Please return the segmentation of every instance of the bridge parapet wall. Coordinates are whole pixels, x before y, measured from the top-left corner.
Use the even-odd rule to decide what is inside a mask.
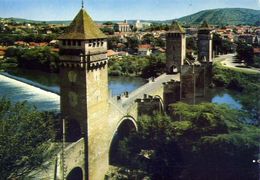
[[[84,153],[85,151],[84,142],[84,138],[81,138],[80,140],[76,142],[71,144],[64,149],[64,156],[61,151],[57,156],[57,160],[56,169],[57,169],[56,176],[56,180],[63,180],[63,167],[64,169],[64,174],[66,178],[72,169],[76,167],[80,167],[82,170],[84,175],[85,157]],[[63,157],[64,159],[64,168],[63,165]]]
[[[165,111],[168,112],[168,106],[173,103],[176,103],[181,100],[181,93],[180,95],[181,89],[181,85],[180,81],[171,80],[171,81],[163,83],[164,85],[164,92],[163,96]]]
[[[147,115],[155,114],[159,112],[163,112],[163,105],[162,101],[160,97],[155,97],[148,95],[144,94],[144,98],[142,99],[138,99],[135,101],[137,104],[137,108],[138,116]]]

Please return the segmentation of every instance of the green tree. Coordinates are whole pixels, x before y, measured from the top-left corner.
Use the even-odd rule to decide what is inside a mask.
[[[186,48],[189,49],[196,51],[197,51],[197,45],[196,38],[194,37],[187,37],[186,42]]]
[[[253,52],[253,48],[252,46],[248,44],[243,42],[239,42],[237,48],[237,53],[238,57],[240,60],[244,60],[244,62],[248,65],[252,65],[254,62]]]
[[[109,37],[107,41],[108,41],[108,49],[113,49],[113,50],[117,49],[117,44],[121,42],[120,41],[119,37],[115,36],[111,37]]]
[[[56,72],[58,71],[58,54],[54,52],[53,53],[49,47],[43,47],[28,49],[24,48],[15,48],[11,47],[7,49],[6,57],[11,57],[17,59],[17,60],[19,67],[27,69],[36,69],[45,71]]]
[[[193,180],[210,179],[221,179],[225,180],[234,179],[257,179],[258,175],[258,165],[252,163],[252,159],[257,159],[260,134],[259,127],[248,125],[243,122],[248,118],[244,113],[233,110],[225,106],[216,105],[211,103],[206,103],[198,105],[190,105],[182,103],[178,103],[170,106],[170,117],[163,115],[157,115],[149,117],[145,116],[138,120],[138,131],[125,141],[126,143],[122,143],[124,151],[130,159],[134,160],[134,165],[139,164],[139,168],[149,173],[153,179],[189,179],[191,176]],[[145,159],[140,158],[140,154],[146,154]]]
[[[106,21],[108,22],[104,22],[103,25],[114,25],[114,23],[110,21]]]
[[[22,178],[43,164],[51,155],[51,151],[49,151],[50,140],[54,138],[55,134],[52,117],[49,115],[51,114],[38,112],[35,108],[31,107],[25,102],[13,104],[9,101],[5,99],[0,99],[0,165],[1,163],[0,169],[1,179],[17,179]]]
[[[146,78],[152,77],[156,77],[161,74],[165,71],[165,67],[166,61],[165,54],[158,54],[160,55],[155,55],[148,57],[147,56],[148,62],[148,63],[142,70],[142,76]]]
[[[131,49],[136,50],[138,47],[140,43],[139,39],[136,37],[127,37],[127,47]]]
[[[114,30],[112,28],[104,27],[105,28],[101,28],[102,32],[108,35],[113,35],[114,34]]]
[[[154,36],[151,34],[147,34],[143,36],[142,40],[142,44],[154,44],[155,40]]]
[[[213,51],[214,49],[217,54],[221,53],[224,54],[230,53],[234,53],[234,43],[231,42],[226,39],[224,39],[218,34],[213,34]]]

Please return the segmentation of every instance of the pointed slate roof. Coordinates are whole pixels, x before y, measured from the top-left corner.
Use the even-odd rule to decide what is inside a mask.
[[[183,33],[181,34],[185,33],[185,31],[177,21],[173,21],[171,26],[170,27],[170,31],[172,31],[176,33]]]
[[[106,35],[99,29],[95,23],[84,9],[82,8],[74,19],[70,25],[66,30],[65,33],[60,36],[59,37],[58,39],[80,40],[95,39],[101,39],[106,38]]]
[[[206,22],[208,21],[203,21],[202,25],[201,23],[200,29],[211,29],[210,25]]]

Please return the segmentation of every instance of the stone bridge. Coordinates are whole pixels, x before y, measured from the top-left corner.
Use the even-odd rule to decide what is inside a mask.
[[[60,57],[60,78],[61,116],[66,122],[66,126],[65,141],[72,143],[65,148],[63,152],[58,154],[57,162],[55,168],[54,179],[82,180],[83,179],[99,180],[104,179],[106,173],[109,168],[109,164],[113,164],[116,159],[118,151],[118,142],[125,137],[137,130],[137,121],[139,116],[159,112],[167,113],[167,108],[169,104],[179,101],[191,101],[195,102],[195,97],[199,94],[204,94],[204,90],[206,79],[212,56],[212,36],[211,31],[206,22],[199,32],[198,40],[199,50],[198,60],[198,64],[186,62],[186,38],[185,31],[176,21],[171,25],[169,31],[166,35],[166,61],[165,74],[151,80],[146,84],[133,92],[129,94],[127,92],[122,95],[115,98],[110,98],[108,94],[108,70],[107,47],[107,38],[97,27],[86,11],[82,8],[65,32],[59,37]]]
[[[193,75],[191,71],[192,67],[188,66],[181,77],[180,73],[170,75],[164,74],[154,79],[152,79],[147,83],[131,93],[124,93],[123,95],[116,97],[111,97],[108,101],[108,121],[105,126],[94,126],[96,135],[91,143],[95,148],[91,154],[94,155],[88,160],[95,162],[99,159],[103,160],[97,164],[95,169],[102,170],[107,170],[109,164],[113,164],[113,156],[116,156],[116,150],[112,147],[117,145],[115,141],[123,137],[127,136],[133,131],[137,131],[137,119],[142,115],[150,115],[157,112],[167,112],[168,105],[185,99],[191,102],[193,96],[184,98],[181,93],[180,79],[187,76]],[[65,177],[77,177],[73,174],[82,174],[83,178],[86,172],[84,170],[85,164],[83,151],[85,147],[83,138],[78,141],[69,145],[65,150],[64,154],[65,159],[64,162],[65,174],[64,172]],[[58,156],[58,165],[55,177],[58,179],[62,179],[62,152]],[[203,68],[196,68],[195,78],[198,79]],[[186,85],[189,89],[192,81],[189,78]],[[98,172],[94,172],[96,177],[99,176]],[[185,84],[184,86],[185,80],[182,85],[184,90]],[[101,159],[100,155],[104,155]]]
[[[141,87],[132,92],[133,93],[123,95],[119,97],[110,98],[108,102],[109,106],[108,115],[108,122],[106,127],[98,126],[94,127],[96,132],[105,132],[98,135],[99,137],[102,136],[102,145],[99,149],[103,153],[98,153],[96,157],[100,159],[99,155],[105,153],[105,159],[109,162],[105,163],[103,162],[98,165],[97,169],[101,169],[103,164],[110,164],[111,156],[116,156],[115,154],[111,154],[113,149],[113,141],[119,134],[123,136],[129,135],[133,130],[137,130],[137,126],[136,121],[140,115],[148,114],[151,112],[164,112],[166,106],[173,102],[166,101],[164,97],[167,97],[167,89],[176,87],[180,88],[176,85],[180,79],[180,74],[170,75],[163,74],[157,78],[151,80],[147,83]],[[85,165],[84,160],[84,142],[83,138],[78,141],[69,145],[69,146],[65,148],[64,157],[64,167],[65,171],[64,176],[67,177],[74,177],[74,173],[78,174],[82,174],[83,178],[85,175],[84,169]],[[55,175],[56,179],[62,179],[63,177],[62,165],[63,161],[61,152],[58,156],[57,170]],[[174,100],[175,91],[173,94],[171,90],[172,100]],[[79,171],[79,167],[81,169],[81,173],[75,171]],[[96,144],[98,140],[92,143]],[[92,154],[95,155],[94,151]],[[168,97],[169,99],[169,92]]]

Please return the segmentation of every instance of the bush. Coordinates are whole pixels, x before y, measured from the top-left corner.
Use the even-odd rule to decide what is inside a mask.
[[[19,67],[27,69],[36,69],[51,72],[57,72],[58,70],[58,60],[59,58],[57,53],[50,51],[52,50],[48,47],[27,49],[25,48],[14,48],[12,47],[7,49],[6,58],[9,59],[11,58],[12,60],[16,59]]]
[[[182,103],[170,105],[170,110],[171,118],[164,115],[156,115],[151,117],[145,116],[141,118],[137,121],[139,131],[129,137],[123,144],[123,152],[126,152],[126,158],[135,159],[135,163],[139,163],[139,168],[152,176],[152,179],[188,179],[191,177],[196,180],[207,179],[221,179],[225,180],[234,179],[257,179],[258,175],[258,164],[253,164],[251,160],[257,158],[260,134],[259,128],[255,126],[251,126],[243,123],[247,116],[240,112],[228,108],[227,106],[208,103],[197,105],[190,105]],[[151,152],[149,155],[144,157],[147,161],[142,161],[137,158],[144,151]]]
[[[48,113],[44,113],[38,112],[35,108],[31,107],[25,102],[13,104],[9,101],[3,98],[0,101],[0,159],[0,169],[1,179],[18,179],[23,178],[36,168],[43,164],[51,155],[49,148],[50,145],[49,140],[54,138],[55,134],[52,116]]]

